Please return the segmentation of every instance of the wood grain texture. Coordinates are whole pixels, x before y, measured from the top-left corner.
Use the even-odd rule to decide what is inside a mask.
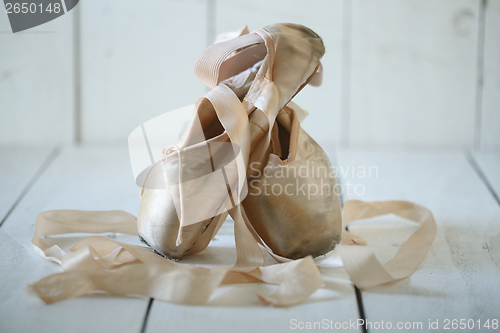
[[[420,321],[425,325],[438,319],[442,330],[444,319],[497,319],[500,305],[500,292],[497,281],[500,270],[500,207],[461,152],[453,153],[438,152],[432,153],[394,151],[339,151],[338,156],[339,164],[344,167],[343,184],[351,183],[351,193],[346,193],[346,199],[379,200],[409,200],[425,206],[433,212],[438,226],[438,234],[427,256],[412,276],[399,282],[362,291],[365,312],[369,321],[389,321],[393,323],[408,321]],[[395,254],[401,244],[415,229],[414,223],[402,223],[394,217],[381,217],[377,224],[366,221],[352,226],[351,230],[366,239],[383,263]],[[359,170],[373,166],[371,177]]]
[[[44,148],[8,147],[0,147],[0,188],[2,189],[0,192],[0,221],[2,221],[25,190],[36,174],[51,152],[51,148]]]
[[[474,143],[474,132],[481,148],[500,148],[500,57],[499,34],[500,0],[487,0],[484,27],[484,59],[480,51],[481,0],[383,0],[379,1],[303,0],[252,1],[206,0],[126,2],[115,0],[88,0],[79,3],[75,10],[53,21],[21,33],[11,34],[7,15],[0,15],[0,106],[0,144],[47,144],[72,142],[81,128],[84,142],[125,142],[130,131],[141,123],[163,113],[192,103],[208,90],[193,74],[193,67],[198,56],[216,33],[236,29],[247,23],[251,30],[274,22],[296,22],[309,26],[323,37],[327,51],[323,60],[325,75],[323,86],[305,88],[294,100],[311,113],[302,126],[322,145],[345,143],[352,146],[449,147],[470,148]],[[74,15],[81,11],[81,38],[74,36]],[[484,86],[478,90],[478,65],[483,62]],[[75,86],[82,84],[82,95],[75,95]],[[81,50],[74,50],[74,43],[81,39]],[[76,51],[81,57],[81,64],[74,63]],[[479,91],[481,107],[476,106],[476,96]],[[81,104],[81,122],[76,115]],[[79,70],[81,78],[74,76]]]
[[[489,152],[483,151],[473,153],[473,157],[486,178],[486,180],[492,188],[497,196],[500,197],[500,152],[496,151],[491,151]]]
[[[217,34],[238,29],[244,25],[248,26],[250,31],[275,23],[284,23],[288,22],[301,24],[309,27],[322,37],[326,48],[326,53],[322,60],[324,71],[324,78],[322,86],[318,87],[307,86],[293,99],[298,105],[310,112],[308,118],[304,121],[303,126],[312,136],[316,140],[321,143],[333,142],[338,143],[340,136],[340,101],[341,79],[342,33],[342,0],[313,0],[305,2],[301,0],[285,0],[273,1],[259,0],[255,1],[251,0],[238,1],[220,0],[216,3],[216,16],[215,21]]]
[[[352,7],[350,102],[350,145],[355,146],[440,146],[469,147],[473,146],[476,86],[477,48],[480,0],[460,0],[385,0],[379,1],[355,0]]]
[[[263,305],[258,299],[257,294],[267,295],[271,294],[276,290],[276,286],[252,283],[219,287],[206,306],[195,306],[179,305],[160,302],[154,302],[149,315],[146,332],[164,332],[166,328],[176,332],[240,332],[244,333],[259,332],[289,332],[297,329],[300,321],[305,328],[306,322],[318,322],[322,325],[333,325],[337,322],[355,322],[358,318],[357,304],[353,287],[347,274],[342,268],[322,268],[322,272],[325,282],[325,287],[312,295],[310,301],[304,304],[287,308],[275,308]],[[236,261],[236,255],[231,222],[225,222],[215,239],[211,243],[207,249],[200,253],[184,258],[183,262],[196,264],[202,263],[206,266],[232,266]],[[270,256],[266,254],[266,264],[276,263]],[[359,332],[358,328],[345,330]]]
[[[481,148],[500,149],[500,0],[488,0],[486,4],[485,21],[484,52],[484,77],[481,131]]]
[[[13,34],[11,30],[7,15],[3,9],[0,18],[0,144],[17,145],[36,145],[40,146],[71,142],[73,138],[74,83],[73,70],[73,11],[43,25],[24,31]]]
[[[81,21],[82,73],[82,92],[83,142],[116,142],[125,143],[130,132],[140,124],[156,116],[183,106],[192,104],[206,92],[204,86],[193,74],[195,61],[206,46],[206,4],[204,0],[131,2],[116,0],[86,0],[79,4],[82,15]]]
[[[235,331],[243,333],[260,332],[289,332],[297,329],[299,321],[304,326],[308,322],[316,322],[322,325],[331,325],[337,323],[343,323],[356,322],[359,317],[358,306],[353,286],[347,274],[343,268],[321,268],[325,283],[325,287],[312,295],[310,301],[304,304],[287,308],[276,308],[263,306],[256,295],[270,295],[276,290],[276,286],[261,284],[232,285],[220,287],[211,298],[206,306],[196,306],[178,305],[160,302],[154,302],[150,312],[146,327],[146,333],[163,332],[167,326],[171,331],[186,332],[231,332]],[[200,253],[185,258],[182,262],[195,264],[204,263],[212,267],[221,265],[232,266],[236,261],[233,226],[232,221],[226,221],[207,249]],[[276,262],[265,252],[266,264],[272,264]],[[350,327],[342,331],[357,332],[361,329]]]
[[[146,332],[164,332],[167,326],[173,331],[214,333],[219,332],[239,332],[246,333],[255,332],[276,333],[295,331],[298,327],[294,324],[301,322],[304,328],[306,322],[321,322],[325,319],[330,323],[356,321],[358,317],[356,301],[352,293],[352,287],[345,288],[346,284],[344,278],[332,278],[329,287],[336,290],[321,294],[317,293],[316,299],[309,303],[287,308],[270,308],[258,303],[255,294],[259,293],[268,294],[272,293],[274,289],[261,285],[243,285],[224,288],[218,296],[211,302],[213,306],[201,307],[194,307],[155,302],[152,309]],[[361,330],[349,328],[343,331],[352,332],[357,332]],[[321,299],[321,298],[330,298],[329,302]]]
[[[402,322],[406,321],[427,323],[439,319],[442,328],[444,318],[491,319],[498,315],[500,295],[496,282],[500,269],[500,207],[461,152],[352,151],[342,150],[335,154],[341,168],[337,169],[342,180],[345,199],[381,200],[392,199],[410,200],[426,206],[434,213],[438,226],[438,235],[428,255],[411,277],[393,284],[362,291],[365,312],[369,321]],[[84,297],[47,306],[35,297],[27,294],[25,286],[45,276],[62,271],[59,267],[40,258],[30,245],[35,217],[42,211],[53,209],[73,209],[96,210],[123,209],[136,215],[138,207],[138,189],[134,184],[125,148],[66,148],[29,191],[0,229],[0,250],[5,254],[0,264],[0,331],[20,332],[37,330],[43,332],[66,331],[138,332],[142,327],[144,315],[148,304],[147,300],[98,295]],[[219,289],[207,306],[189,306],[153,302],[145,332],[181,331],[186,332],[219,332],[233,330],[240,332],[282,332],[291,330],[291,319],[300,322],[320,322],[324,319],[340,322],[359,319],[352,285],[342,269],[325,270],[326,288],[314,294],[311,302],[290,308],[278,309],[262,306],[257,299],[256,293],[270,294],[276,287],[259,284],[228,286]],[[364,237],[382,262],[388,260],[415,229],[414,224],[392,217],[381,217],[375,221],[361,221],[352,225],[351,231]],[[207,265],[232,264],[236,260],[230,222],[223,227],[208,249],[184,260],[193,263],[202,261]],[[481,153],[473,155],[492,184],[497,184],[498,155]],[[11,172],[13,180],[20,178]]]
[[[79,149],[72,148],[63,151],[37,182],[12,213],[0,229],[0,250],[4,254],[0,266],[0,332],[140,332],[148,303],[147,299],[124,298],[102,295],[94,295],[45,306],[38,298],[27,293],[26,286],[48,275],[63,271],[59,266],[43,259],[35,252],[31,244],[34,231],[34,223],[37,215],[43,211],[55,209],[107,210],[120,209],[137,214],[139,189],[135,186],[130,168],[126,149],[107,149],[103,148]]]

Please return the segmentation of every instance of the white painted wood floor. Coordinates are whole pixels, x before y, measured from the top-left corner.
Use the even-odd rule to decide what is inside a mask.
[[[222,288],[206,306],[182,306],[143,299],[96,295],[66,301],[47,306],[26,291],[26,285],[50,274],[61,271],[60,267],[39,257],[31,246],[35,218],[42,211],[56,209],[106,210],[121,209],[136,214],[139,203],[138,189],[134,184],[126,147],[69,147],[61,149],[0,148],[0,252],[0,332],[268,332],[285,332],[291,330],[290,321],[312,322],[327,319],[336,322],[349,322],[364,318],[373,323],[382,321],[391,323],[422,322],[423,331],[429,331],[427,322],[439,320],[439,330],[443,329],[444,319],[475,320],[483,321],[500,318],[500,172],[500,153],[429,152],[340,150],[331,152],[332,163],[339,167],[339,175],[345,191],[342,199],[382,200],[399,199],[414,201],[432,209],[438,225],[438,235],[426,258],[411,277],[396,283],[363,291],[355,290],[343,269],[325,270],[327,287],[315,294],[309,303],[290,308],[280,309],[261,306],[255,292],[269,293],[273,287],[255,284]],[[413,231],[413,224],[389,216],[372,221],[359,221],[350,229],[365,238],[382,261],[386,261]],[[234,248],[221,246],[231,235],[231,226],[227,224],[202,256],[212,255],[230,265],[234,257]],[[345,329],[344,331],[364,331],[360,329]],[[238,295],[235,302],[231,292]]]

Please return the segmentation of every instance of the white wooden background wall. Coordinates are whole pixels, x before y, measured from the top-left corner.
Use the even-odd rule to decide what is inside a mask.
[[[25,32],[11,34],[6,13],[0,13],[0,144],[65,144],[80,140],[85,143],[125,143],[131,130],[144,121],[175,108],[192,103],[207,90],[193,75],[193,66],[198,55],[218,33],[248,25],[251,30],[270,23],[287,21],[305,24],[317,31],[324,39],[327,50],[324,60],[325,74],[324,85],[319,88],[307,87],[295,100],[312,114],[303,125],[319,142],[355,146],[440,147],[500,149],[500,0],[237,0],[156,0],[140,1],[106,0],[82,0],[75,10],[51,22]]]

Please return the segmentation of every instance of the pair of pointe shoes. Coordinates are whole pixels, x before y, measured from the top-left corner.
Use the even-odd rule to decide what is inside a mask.
[[[178,260],[187,255],[205,249],[230,211],[239,204],[246,223],[252,227],[260,240],[277,255],[285,258],[296,259],[311,255],[315,257],[329,252],[340,242],[342,229],[340,202],[335,189],[336,184],[328,158],[323,150],[300,126],[299,120],[303,111],[289,101],[315,76],[325,49],[321,38],[311,30],[303,26],[292,24],[274,24],[249,34],[243,29],[238,36],[212,45],[199,58],[195,72],[213,90],[197,102],[194,120],[189,130],[174,149],[166,149],[160,161],[153,165],[145,181],[138,218],[138,227],[141,238],[158,253],[170,259]],[[241,165],[245,167],[246,189],[236,186]],[[224,186],[214,185],[215,171],[220,171],[220,179],[224,179]],[[159,182],[167,182],[165,186],[155,186]]]

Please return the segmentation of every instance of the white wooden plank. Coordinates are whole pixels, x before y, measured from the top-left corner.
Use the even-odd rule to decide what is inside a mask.
[[[330,291],[318,297],[313,302],[289,308],[275,308],[265,307],[258,303],[255,293],[271,294],[273,289],[263,285],[240,285],[224,288],[216,298],[210,302],[211,306],[203,307],[176,305],[154,302],[151,311],[146,332],[163,332],[167,326],[173,331],[192,332],[244,332],[288,332],[298,328],[296,324],[304,328],[307,322],[318,322],[323,324],[326,318],[328,324],[340,322],[346,325],[357,320],[357,306],[351,295],[352,288],[345,288],[346,284],[344,278],[333,278],[328,282]],[[343,331],[359,332],[359,329],[349,329]]]
[[[339,151],[338,162],[344,169],[343,184],[351,183],[351,193],[346,193],[346,199],[379,200],[397,199],[414,201],[427,207],[434,213],[438,227],[438,234],[427,256],[412,276],[394,284],[377,287],[362,292],[363,303],[367,319],[372,322],[384,320],[394,325],[398,322],[422,322],[424,330],[428,330],[428,321],[439,320],[439,330],[443,329],[444,319],[481,319],[483,323],[487,319],[497,318],[500,305],[500,290],[497,283],[500,267],[499,235],[500,231],[500,208],[461,152],[441,153],[370,151]],[[371,226],[361,222],[350,229],[365,238],[383,262],[387,261],[398,249],[401,244],[415,229],[407,224],[395,226],[395,218],[379,218],[384,224]],[[362,169],[376,166],[378,173],[372,167],[372,174],[364,177]],[[353,192],[358,184],[357,193]]]
[[[4,219],[7,213],[19,198],[28,185],[47,158],[51,152],[51,148],[37,148],[15,147],[0,147],[0,188],[2,189],[0,192],[0,222]]]
[[[326,286],[311,296],[311,300],[307,303],[288,308],[275,308],[264,306],[258,299],[257,294],[270,295],[276,290],[276,286],[261,284],[249,284],[226,286],[220,287],[205,306],[194,306],[180,305],[158,302],[153,303],[148,319],[146,332],[164,332],[166,326],[174,332],[239,332],[243,333],[258,332],[286,332],[298,328],[299,321],[304,328],[307,322],[318,322],[322,325],[331,325],[355,322],[359,318],[357,303],[352,285],[345,271],[341,268],[322,268]],[[203,264],[210,266],[233,265],[236,261],[236,255],[231,223],[223,227],[219,233],[206,250],[198,254],[185,258],[182,262]],[[267,256],[266,260],[268,264],[276,263],[273,259]],[[360,331],[349,328],[344,331]]]
[[[318,87],[306,86],[297,96],[294,100],[303,108],[311,113],[302,124],[304,128],[313,135],[314,139],[323,144],[335,142],[339,142],[340,134],[340,103],[342,40],[342,0],[313,0],[309,1],[295,0],[280,0],[276,1],[256,0],[233,1],[229,0],[218,0],[216,4],[216,34],[235,30],[247,24],[250,31],[270,24],[288,22],[301,24],[310,27],[323,38],[326,49],[326,53],[322,60],[324,71],[324,78],[322,86]]]
[[[146,332],[151,333],[164,331],[167,326],[173,331],[184,332],[232,332],[236,331],[240,333],[267,332],[279,333],[306,327],[307,322],[311,323],[318,322],[325,326],[323,319],[327,321],[327,325],[348,325],[343,331],[361,331],[349,324],[355,322],[359,319],[358,306],[354,289],[347,274],[343,268],[322,268],[322,273],[326,284],[325,288],[317,291],[307,303],[287,308],[275,308],[263,306],[256,294],[268,295],[276,291],[276,286],[261,284],[251,284],[224,286],[218,289],[206,306],[191,306],[154,302],[149,315]],[[217,236],[203,252],[185,258],[182,262],[203,264],[213,266],[230,266],[236,262],[236,255],[231,221],[226,221],[219,231]],[[266,254],[266,263],[271,264],[276,262]]]
[[[196,59],[206,46],[206,5],[204,0],[169,1],[149,1],[145,2],[112,0],[87,0],[80,3],[82,14],[81,22],[82,40],[82,99],[83,141],[88,142],[118,142],[125,143],[130,132],[138,125],[156,116],[183,106],[192,104],[207,91],[204,86],[194,75],[194,67]]]
[[[479,0],[385,0],[381,1],[357,0],[352,3],[352,49],[350,89],[350,143],[354,146],[362,145],[379,146],[440,146],[471,147],[473,143],[476,81]]]
[[[500,149],[500,55],[500,1],[496,0],[489,0],[486,4],[485,20],[484,61],[484,76],[482,118],[481,145],[484,148],[493,148]]]
[[[127,149],[105,148],[71,148],[63,151],[37,182],[12,213],[0,229],[0,249],[3,254],[0,263],[0,331],[5,332],[132,332],[136,333],[140,331],[148,304],[148,299],[123,298],[103,295],[90,296],[62,302],[48,306],[43,304],[38,298],[27,294],[26,285],[54,273],[62,271],[60,267],[43,259],[36,254],[30,242],[33,235],[35,218],[42,211],[56,209],[104,210],[121,209],[136,214],[139,202],[138,189],[135,185],[130,168]]]
[[[492,152],[475,152],[473,155],[474,158],[481,170],[484,174],[487,180],[495,192],[497,196],[500,196],[500,152],[496,151],[496,152],[490,151]]]
[[[7,14],[2,10],[0,17],[0,98],[0,144],[51,145],[56,143],[69,142],[73,141],[73,117],[74,97],[73,64],[73,22],[74,10],[54,20],[28,30],[12,34]]]

